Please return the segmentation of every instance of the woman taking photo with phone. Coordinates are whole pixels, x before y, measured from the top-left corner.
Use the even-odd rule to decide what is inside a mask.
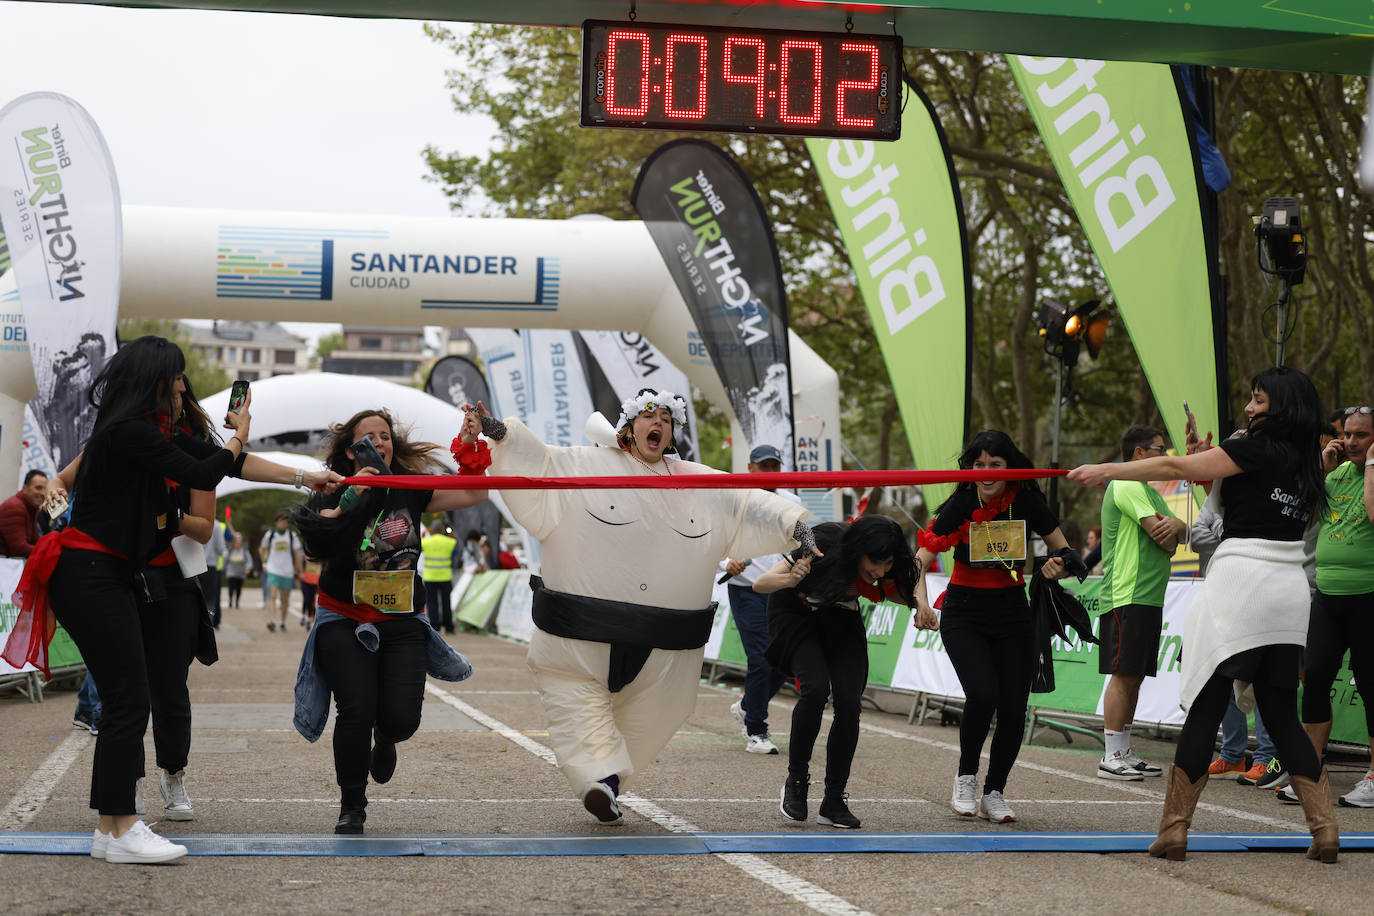
[[[426,674],[456,682],[471,674],[471,666],[430,627],[425,611],[425,589],[418,573],[423,514],[465,508],[486,499],[486,491],[375,488],[353,485],[333,497],[317,497],[291,513],[308,555],[322,561],[315,622],[303,652],[296,689],[296,730],[313,743],[324,730],[331,692],[337,708],[333,734],[333,755],[342,804],[335,833],[361,834],[366,818],[368,776],[382,784],[391,779],[397,763],[396,744],[409,738],[420,724]],[[330,428],[325,460],[328,468],[351,477],[384,474],[420,475],[438,466],[432,454],[441,446],[411,441],[386,410],[365,410]],[[461,439],[473,443],[480,428],[474,418],[465,418]]]
[[[952,548],[954,561],[948,589],[935,604],[943,611],[937,620],[944,646],[966,696],[960,724],[960,757],[950,804],[956,814],[1003,823],[1017,819],[1004,798],[1005,785],[1022,743],[1028,698],[1033,677],[1035,652],[1032,618],[1025,587],[1025,571],[1031,560],[1031,533],[1041,536],[1052,554],[1068,546],[1055,515],[1034,481],[992,480],[960,483],[938,510],[928,529],[918,533],[917,562],[925,570],[937,555]],[[960,469],[987,470],[1030,469],[1031,462],[1003,431],[983,430],[969,442],[957,461]],[[937,625],[923,577],[917,588],[917,626]],[[997,722],[990,749],[990,759],[982,794],[978,794],[977,777],[982,749],[995,713]],[[1047,579],[1058,579],[1067,574],[1062,560],[1051,555],[1040,570]]]
[[[806,821],[810,762],[828,697],[835,712],[827,740],[824,793],[816,821],[823,825],[853,829],[861,822],[847,807],[846,788],[859,737],[860,701],[868,676],[867,636],[857,600],[861,597],[877,602],[892,600],[911,606],[919,569],[898,523],[883,515],[862,516],[850,524],[824,523],[813,528],[819,557],[795,560],[789,555],[758,577],[752,589],[769,596],[767,619],[772,642],[765,656],[774,669],[794,677],[800,694],[793,711],[789,745],[788,773],[782,793],[781,812],[791,820]]]
[[[1158,838],[1149,848],[1150,855],[1179,861],[1186,857],[1188,827],[1204,786],[1219,724],[1239,681],[1253,685],[1256,703],[1302,804],[1313,840],[1307,857],[1335,863],[1339,844],[1327,774],[1298,721],[1297,688],[1302,649],[1307,640],[1310,604],[1302,537],[1313,513],[1327,506],[1318,440],[1323,424],[1318,394],[1310,379],[1297,369],[1278,367],[1260,373],[1251,381],[1252,397],[1245,407],[1247,434],[1222,441],[1219,447],[1182,456],[1164,456],[1117,464],[1084,465],[1071,471],[1068,479],[1085,486],[1101,486],[1111,480],[1218,480],[1223,513],[1223,534],[1185,624],[1180,700],[1187,713],[1169,779]]]

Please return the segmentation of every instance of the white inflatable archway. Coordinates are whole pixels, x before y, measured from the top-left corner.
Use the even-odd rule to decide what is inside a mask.
[[[638,221],[430,219],[362,215],[198,210],[125,206],[121,317],[318,321],[363,325],[596,329],[642,333],[682,370],[711,402],[733,413],[688,311],[645,226]],[[789,334],[799,470],[832,470],[840,467],[838,376],[796,334]],[[839,517],[839,492],[811,492],[802,494],[819,518]],[[744,469],[748,450],[734,449],[736,471]]]

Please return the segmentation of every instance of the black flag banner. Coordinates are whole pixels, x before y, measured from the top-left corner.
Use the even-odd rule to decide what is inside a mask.
[[[686,139],[666,143],[647,158],[639,173],[630,201],[646,224],[692,315],[751,449],[764,443],[777,447],[784,457],[784,471],[795,466],[786,296],[770,223],[750,179],[727,153],[704,140]]]

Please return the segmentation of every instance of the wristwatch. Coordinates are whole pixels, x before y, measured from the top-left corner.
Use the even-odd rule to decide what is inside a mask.
[[[303,469],[297,468],[295,471],[293,485],[297,488],[303,488],[303,481],[304,473]]]

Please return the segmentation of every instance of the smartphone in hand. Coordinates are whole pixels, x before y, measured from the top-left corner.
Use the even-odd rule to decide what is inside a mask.
[[[1195,418],[1186,399],[1182,402],[1186,417],[1185,431],[1192,434],[1195,438],[1197,435],[1197,427]]]
[[[375,468],[381,474],[390,475],[391,471],[383,459],[370,438],[363,437],[351,445],[349,449],[353,454],[360,466]]]
[[[244,378],[233,381],[230,391],[228,406],[228,412],[236,414],[241,411],[247,399],[250,382]]]

